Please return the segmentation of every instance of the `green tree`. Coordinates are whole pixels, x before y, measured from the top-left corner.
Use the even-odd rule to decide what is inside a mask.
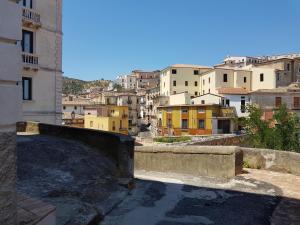
[[[275,131],[279,140],[281,146],[280,147],[281,150],[295,151],[299,151],[299,140],[298,136],[299,132],[299,118],[296,114],[288,112],[287,108],[285,104],[283,104],[276,110],[274,115],[273,118],[276,122]]]
[[[276,109],[272,119],[268,121],[262,119],[263,111],[258,107],[250,105],[246,108],[249,113],[249,117],[245,121],[245,128],[248,138],[248,142],[252,147],[259,148],[265,148],[281,150],[296,151],[300,151],[299,144],[298,134],[299,128],[299,118],[293,113],[288,112],[286,105],[282,105],[277,109]],[[275,126],[272,124],[275,123]]]

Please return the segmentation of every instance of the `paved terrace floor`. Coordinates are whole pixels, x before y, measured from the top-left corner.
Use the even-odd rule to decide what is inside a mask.
[[[173,174],[166,174],[155,172],[136,171],[136,189],[115,209],[107,216],[101,225],[208,225],[212,224],[219,225],[265,225],[269,224],[282,225],[300,225],[300,177],[292,175],[260,170],[253,170],[247,169],[245,173],[226,183],[202,178],[198,178]]]
[[[209,224],[222,225],[264,225],[268,224],[283,225],[300,225],[300,177],[293,175],[260,170],[245,170],[245,173],[228,182],[224,182],[211,179],[171,174],[165,174],[154,172],[136,171],[136,187],[130,192],[120,184],[114,175],[116,169],[114,165],[109,159],[85,145],[79,142],[38,135],[18,136],[18,190],[22,193],[49,203],[57,207],[58,225],[86,225],[90,219],[97,215],[106,215],[100,225],[205,225]]]

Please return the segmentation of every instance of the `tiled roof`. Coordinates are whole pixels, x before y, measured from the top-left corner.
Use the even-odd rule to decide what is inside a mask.
[[[218,91],[219,94],[226,94],[241,95],[239,94],[244,95],[249,94],[249,90],[242,88],[234,88],[227,87],[223,88],[219,88]]]

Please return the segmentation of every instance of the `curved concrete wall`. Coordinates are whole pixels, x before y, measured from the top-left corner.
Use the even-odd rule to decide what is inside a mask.
[[[53,125],[31,122],[19,122],[17,125],[17,131],[22,132],[37,133],[43,135],[49,135],[64,138],[73,139],[77,141],[80,141],[92,147],[110,157],[115,160],[119,169],[119,173],[120,177],[127,178],[133,178],[133,174],[134,144],[134,140],[130,136],[124,135],[108,132],[103,131],[86,129],[76,128],[65,126],[61,126]]]

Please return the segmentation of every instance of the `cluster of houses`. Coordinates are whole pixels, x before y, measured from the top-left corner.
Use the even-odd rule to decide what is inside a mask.
[[[203,135],[231,133],[242,129],[235,122],[237,118],[249,116],[245,107],[249,104],[259,105],[263,110],[265,119],[271,119],[275,109],[282,104],[286,104],[289,110],[298,113],[300,109],[300,54],[281,55],[260,57],[226,57],[222,63],[212,67],[196,65],[176,64],[163,69],[150,72],[135,70],[131,74],[117,77],[115,83],[122,87],[122,93],[115,90],[103,91],[96,94],[80,96],[63,96],[63,120],[66,125],[78,126],[87,128],[105,130],[119,133],[135,135],[146,129],[150,130],[153,136],[178,135]]]

